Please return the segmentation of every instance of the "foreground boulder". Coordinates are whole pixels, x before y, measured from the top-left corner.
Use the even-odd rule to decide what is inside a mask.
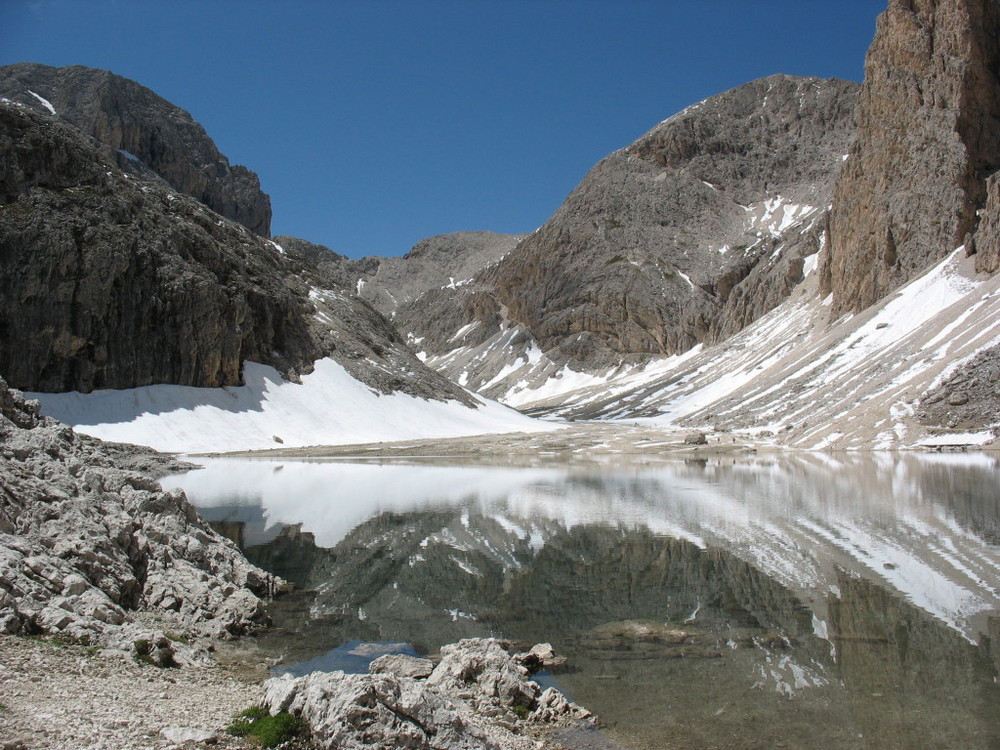
[[[388,747],[425,748],[429,750],[471,750],[479,748],[533,748],[537,731],[547,726],[590,724],[591,714],[552,688],[542,690],[523,663],[537,663],[537,655],[511,655],[497,639],[466,639],[441,649],[441,662],[425,677],[412,677],[407,675],[424,673],[425,660],[397,656],[374,661],[367,675],[316,672],[296,679],[288,675],[266,682],[264,705],[274,714],[285,710],[306,720],[319,747],[357,750]]]
[[[246,561],[234,544],[213,531],[197,514],[181,491],[164,492],[149,475],[117,468],[120,458],[109,445],[77,436],[69,427],[38,415],[38,403],[27,401],[0,378],[0,632],[57,634],[83,643],[124,648],[149,661],[167,666],[175,663],[176,642],[133,621],[137,611],[155,612],[165,629],[196,636],[235,637],[267,625],[268,617],[260,597],[280,582]]]

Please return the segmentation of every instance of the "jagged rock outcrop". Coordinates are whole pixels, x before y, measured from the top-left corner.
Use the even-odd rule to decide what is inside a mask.
[[[441,661],[426,678],[385,671],[385,663],[377,664],[368,675],[315,672],[297,679],[289,675],[266,682],[264,704],[273,713],[288,711],[306,720],[319,747],[358,750],[366,748],[404,747],[440,750],[471,750],[479,748],[536,748],[530,731],[539,727],[577,724],[591,721],[590,712],[570,702],[553,687],[543,691],[524,666],[495,639],[467,639],[441,648]]]
[[[331,355],[358,379],[381,392],[403,391],[426,398],[456,398],[468,403],[468,395],[418,362],[386,320],[362,301],[331,290],[332,282],[311,257],[266,240],[159,182],[141,179],[112,165],[83,133],[53,117],[12,102],[0,102],[0,263],[7,271],[0,278],[0,371],[15,388],[51,392],[133,387],[162,383],[208,387],[240,384],[242,363],[248,360],[272,365],[290,378],[310,370],[315,359]]]
[[[986,230],[981,242],[969,241],[987,197],[987,180],[1000,166],[1000,5],[994,0],[890,0],[866,59],[866,74],[857,111],[858,135],[837,186],[830,223],[830,252],[824,274],[825,289],[833,293],[832,315],[866,308],[965,242],[969,251],[984,247],[983,270],[996,269],[995,230]]]
[[[147,475],[117,468],[118,457],[98,441],[81,438],[66,426],[38,415],[38,402],[29,402],[0,379],[0,630],[6,633],[54,633],[85,643],[121,647],[167,667],[176,661],[178,644],[133,622],[136,611],[158,613],[171,630],[200,636],[231,637],[260,629],[270,622],[261,599],[283,582],[247,562],[237,548],[202,521],[181,491],[165,491]]]
[[[105,156],[123,170],[147,176],[154,173],[176,190],[191,196],[216,212],[265,237],[269,235],[271,214],[270,199],[261,190],[258,176],[243,166],[230,165],[203,128],[188,113],[135,82],[107,71],[77,65],[59,68],[33,63],[21,63],[0,68],[0,97],[15,101],[41,112],[50,113],[92,137],[103,146]]]
[[[508,235],[485,231],[467,231],[435,236],[420,241],[402,257],[363,259],[357,263],[371,263],[371,268],[358,267],[364,274],[358,274],[357,293],[385,315],[406,314],[421,318],[416,309],[422,309],[425,302],[422,296],[440,290],[453,291],[471,283],[475,275],[506,257],[528,235]],[[444,328],[449,324],[442,321],[438,326]],[[424,310],[423,316],[433,317]]]
[[[980,221],[976,232],[971,241],[970,251],[976,254],[976,268],[980,271],[993,274],[1000,270],[1000,171],[990,176],[986,182],[986,200],[983,207],[979,212]]]

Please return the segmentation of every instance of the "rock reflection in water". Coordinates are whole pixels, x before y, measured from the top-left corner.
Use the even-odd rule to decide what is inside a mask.
[[[987,462],[969,466],[880,459],[866,464],[808,460],[786,463],[688,464],[629,472],[503,474],[502,488],[490,490],[489,472],[477,481],[449,466],[451,492],[366,505],[367,517],[323,546],[330,535],[316,519],[337,516],[328,504],[285,527],[268,522],[275,516],[292,521],[272,497],[232,507],[204,507],[208,499],[191,492],[205,514],[226,523],[231,537],[245,539],[250,559],[310,590],[282,603],[272,644],[291,661],[303,661],[348,641],[406,641],[425,654],[461,637],[492,634],[526,642],[549,641],[571,661],[556,677],[573,698],[605,717],[610,735],[625,747],[983,747],[1000,745],[995,636],[1000,554],[995,546],[997,467]],[[332,466],[331,486],[344,487],[343,466]],[[362,467],[367,470],[419,471],[422,467]],[[362,498],[377,491],[361,482]],[[353,502],[343,516],[359,514]]]

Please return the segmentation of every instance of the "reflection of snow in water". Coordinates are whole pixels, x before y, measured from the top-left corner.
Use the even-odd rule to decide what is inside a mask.
[[[250,505],[259,507],[269,525],[301,523],[322,547],[332,547],[361,522],[380,513],[463,506],[493,517],[510,535],[529,540],[536,550],[545,545],[545,526],[554,522],[565,528],[596,523],[649,528],[653,532],[728,551],[801,595],[834,592],[838,568],[889,586],[908,601],[970,638],[974,635],[973,616],[1000,609],[1000,548],[989,543],[953,503],[953,487],[997,528],[995,499],[969,493],[995,491],[1000,475],[996,461],[983,455],[831,456],[811,455],[731,463],[669,463],[650,468],[523,468],[205,459],[205,469],[165,479],[164,486],[184,488],[198,506]],[[812,605],[818,633],[826,627],[823,596]],[[935,480],[944,474],[948,480],[937,490]]]

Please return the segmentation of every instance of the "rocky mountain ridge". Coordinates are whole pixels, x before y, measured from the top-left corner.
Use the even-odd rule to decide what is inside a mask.
[[[0,283],[0,370],[12,385],[28,390],[53,392],[136,387],[160,383],[212,387],[241,384],[244,361],[270,364],[292,380],[312,369],[313,362],[326,355],[335,358],[355,377],[381,393],[400,391],[425,398],[454,399],[471,406],[467,393],[423,366],[381,316],[360,299],[335,292],[336,283],[308,256],[267,240],[145,172],[123,171],[100,144],[61,118],[8,99],[0,103],[0,150],[4,155],[0,178],[0,261],[10,270]]]
[[[807,157],[817,134],[786,112],[805,104],[787,92],[788,78],[765,79],[694,105],[598,165],[544,228],[526,238],[505,260],[439,300],[425,300],[433,324],[398,320],[426,362],[455,380],[532,413],[575,418],[651,418],[756,431],[802,447],[931,444],[966,439],[978,444],[1000,425],[990,388],[997,360],[990,275],[1000,269],[1000,105],[999,8],[995,2],[893,0],[879,22],[857,108],[857,128],[831,129],[842,141],[819,140],[821,159]],[[691,262],[673,257],[650,264],[652,256],[613,248],[657,248],[657,233],[674,231],[675,247],[694,246],[703,227],[716,248]],[[744,211],[750,261],[732,264],[735,242],[718,223],[737,205]],[[662,202],[655,191],[634,190],[631,182],[655,167],[646,177],[675,186],[681,197]],[[935,291],[919,312],[902,286]],[[744,149],[725,134],[738,126],[756,136]],[[757,101],[759,124],[740,120],[740,105]],[[821,392],[819,420],[795,421]],[[661,296],[647,294],[653,266],[663,279]],[[840,123],[849,106],[841,102],[822,117]],[[951,254],[961,244],[975,262],[961,263]],[[636,240],[647,216],[665,217]],[[862,341],[870,359],[861,363],[851,351]],[[773,162],[753,149],[778,144]],[[745,191],[775,191],[757,205]],[[873,337],[866,320],[888,331]],[[772,368],[786,353],[788,365]]]
[[[778,75],[752,82],[689,107],[595,166],[550,220],[533,234],[507,239],[507,250],[482,259],[490,264],[470,267],[466,258],[479,258],[467,238],[456,236],[450,243],[456,269],[448,283],[428,288],[410,303],[388,304],[393,320],[426,362],[453,380],[498,398],[519,382],[542,383],[565,365],[591,373],[724,340],[781,303],[808,272],[807,261],[824,246],[827,212],[836,178],[853,134],[855,83]],[[376,295],[413,297],[398,278],[356,268],[360,295],[380,281]],[[409,255],[393,264],[419,274]]]
[[[274,365],[289,378],[308,371],[316,357],[331,355],[380,392],[401,388],[417,395],[444,393],[461,400],[464,386],[536,413],[582,418],[650,417],[763,432],[803,430],[796,443],[820,447],[841,440],[835,421],[848,413],[874,421],[853,434],[894,444],[920,444],[934,429],[991,429],[997,420],[985,397],[976,408],[941,410],[963,396],[940,391],[947,382],[968,383],[972,394],[992,373],[992,303],[978,304],[972,297],[1000,266],[1000,195],[994,162],[999,130],[995,3],[981,0],[892,0],[879,25],[855,119],[855,83],[773,75],[694,104],[596,165],[549,222],[529,236],[466,233],[429,238],[403,258],[349,260],[303,240],[225,237],[221,244],[243,247],[242,254],[197,259],[201,266],[244,264],[249,273],[224,282],[224,295],[209,282],[207,336],[173,362],[155,364],[156,376],[117,375],[103,359],[130,365],[179,349],[175,340],[135,354],[100,340],[101,327],[132,331],[165,326],[136,318],[132,306],[122,320],[90,311],[90,298],[106,296],[61,277],[62,267],[9,292],[43,330],[40,300],[55,298],[63,323],[33,338],[12,313],[0,314],[0,323],[32,345],[33,378],[57,389],[102,387],[127,381],[233,384],[247,358]],[[13,196],[0,211],[19,247],[55,245],[71,235],[78,249],[96,234],[79,223],[53,227],[37,220],[91,200],[75,186],[55,178],[54,188]],[[895,372],[919,355],[926,366],[907,365],[905,390],[871,376],[860,389],[837,390],[832,373],[861,372],[867,364]],[[822,410],[840,404],[821,434],[799,424],[800,396],[815,388],[832,395]],[[919,314],[900,302],[906,282],[942,293]],[[140,192],[156,194],[173,221],[184,198],[147,179]],[[98,188],[98,207],[110,225],[133,214],[106,206],[112,188]],[[886,344],[860,364],[850,350],[861,340]],[[850,400],[852,392],[901,416],[872,415]],[[740,409],[732,399],[755,392],[754,378],[766,374],[753,409]],[[359,317],[366,320],[346,355],[338,341]],[[740,349],[750,342],[765,349],[750,372]],[[923,419],[925,431],[892,438],[886,424],[914,426]],[[380,326],[365,300],[390,317],[402,336]],[[185,309],[165,327],[190,331],[192,312]],[[975,264],[961,264],[949,254],[963,241]],[[869,335],[866,319],[903,334]],[[96,185],[120,173],[100,167],[91,170]],[[408,350],[449,380],[430,378]],[[950,334],[956,345],[945,353],[930,348]],[[899,315],[927,323],[927,337]],[[59,146],[46,159],[76,158]],[[41,94],[31,88],[25,97],[44,109]],[[178,264],[168,263],[165,274],[177,279]],[[900,404],[884,400],[906,390]],[[966,313],[948,308],[964,299]]]
[[[698,343],[723,339],[778,303],[801,277],[802,258],[819,250],[818,231],[851,136],[856,83],[772,75],[708,99],[668,119],[634,143],[604,159],[589,174],[550,220],[492,272],[499,302],[507,307],[511,318],[528,326],[543,350],[557,348],[585,361],[605,352],[628,354],[676,354]],[[798,230],[783,238],[790,223]]]
[[[77,65],[59,68],[33,63],[21,63],[0,68],[0,96],[56,118],[94,139],[106,159],[128,173],[161,179],[173,189],[191,196],[217,213],[265,237],[269,236],[271,215],[270,200],[261,190],[258,176],[245,167],[231,165],[204,130],[188,113],[135,82],[110,72]]]

